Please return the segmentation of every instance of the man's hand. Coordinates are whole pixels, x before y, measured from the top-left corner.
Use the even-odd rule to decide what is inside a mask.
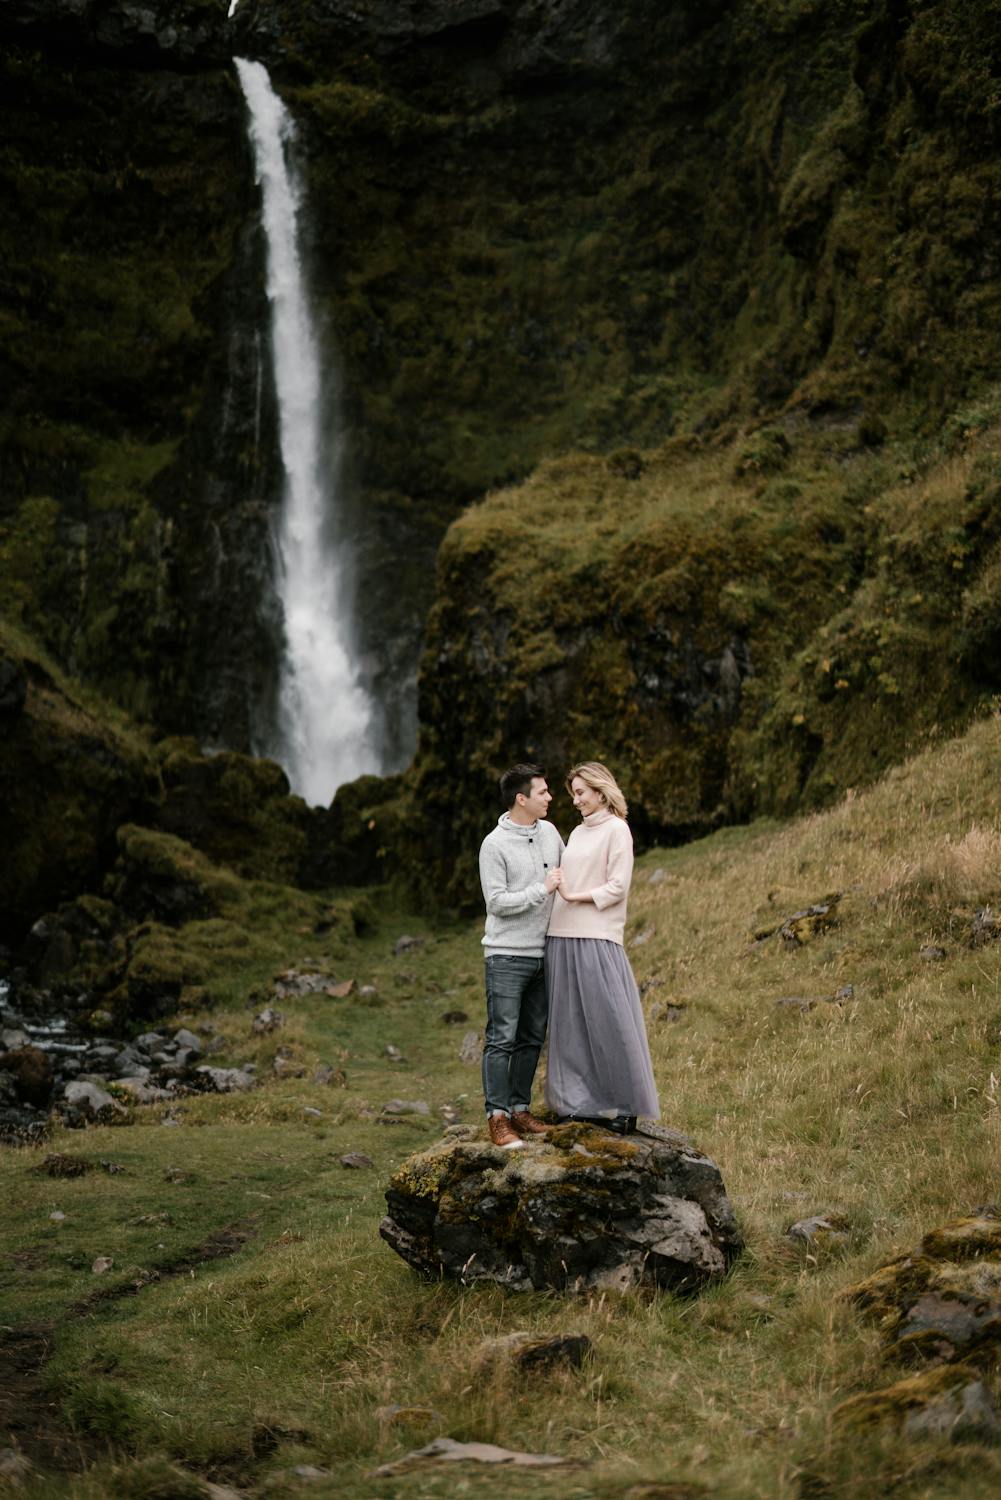
[[[545,880],[545,887],[547,894],[551,894],[555,891],[562,885],[563,877],[563,870],[558,867],[547,872]]]

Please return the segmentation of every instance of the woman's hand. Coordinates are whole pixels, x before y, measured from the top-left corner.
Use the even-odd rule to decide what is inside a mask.
[[[561,887],[563,879],[563,873],[562,868],[557,867],[548,871],[545,878],[545,886],[546,892],[550,894]]]

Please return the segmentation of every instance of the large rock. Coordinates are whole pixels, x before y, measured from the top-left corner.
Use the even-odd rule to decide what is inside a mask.
[[[479,1141],[447,1140],[406,1160],[391,1180],[380,1234],[406,1262],[427,1276],[496,1282],[514,1290],[603,1287],[625,1289],[641,1284],[689,1290],[724,1275],[743,1245],[718,1168],[682,1137],[666,1130],[624,1138],[588,1125],[572,1124],[553,1129],[548,1137],[512,1153]]]
[[[980,1212],[948,1222],[926,1234],[920,1246],[909,1254],[894,1258],[842,1294],[878,1325],[884,1335],[886,1355],[894,1359],[943,1361],[994,1361],[1001,1346],[1001,1222],[989,1213]]]

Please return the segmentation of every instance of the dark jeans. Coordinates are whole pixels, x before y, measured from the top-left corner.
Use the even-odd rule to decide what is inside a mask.
[[[487,1024],[482,1062],[483,1088],[488,1115],[497,1110],[512,1113],[529,1108],[533,1081],[546,1032],[548,1013],[543,958],[511,955],[489,955],[486,959]]]

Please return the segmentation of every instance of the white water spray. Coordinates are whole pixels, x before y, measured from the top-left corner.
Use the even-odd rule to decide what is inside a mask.
[[[329,540],[332,507],[336,504],[337,455],[325,453],[321,364],[313,329],[298,244],[298,218],[303,197],[288,155],[295,128],[263,65],[236,58],[236,68],[247,105],[267,246],[267,291],[271,308],[274,373],[279,413],[280,452],[285,473],[284,498],[277,534],[278,590],[284,611],[286,649],[279,690],[281,720],[276,743],[267,749],[284,765],[293,789],[312,804],[327,803],[338,785],[378,766],[372,743],[372,705],[360,686],[350,658],[344,607],[343,569]]]

